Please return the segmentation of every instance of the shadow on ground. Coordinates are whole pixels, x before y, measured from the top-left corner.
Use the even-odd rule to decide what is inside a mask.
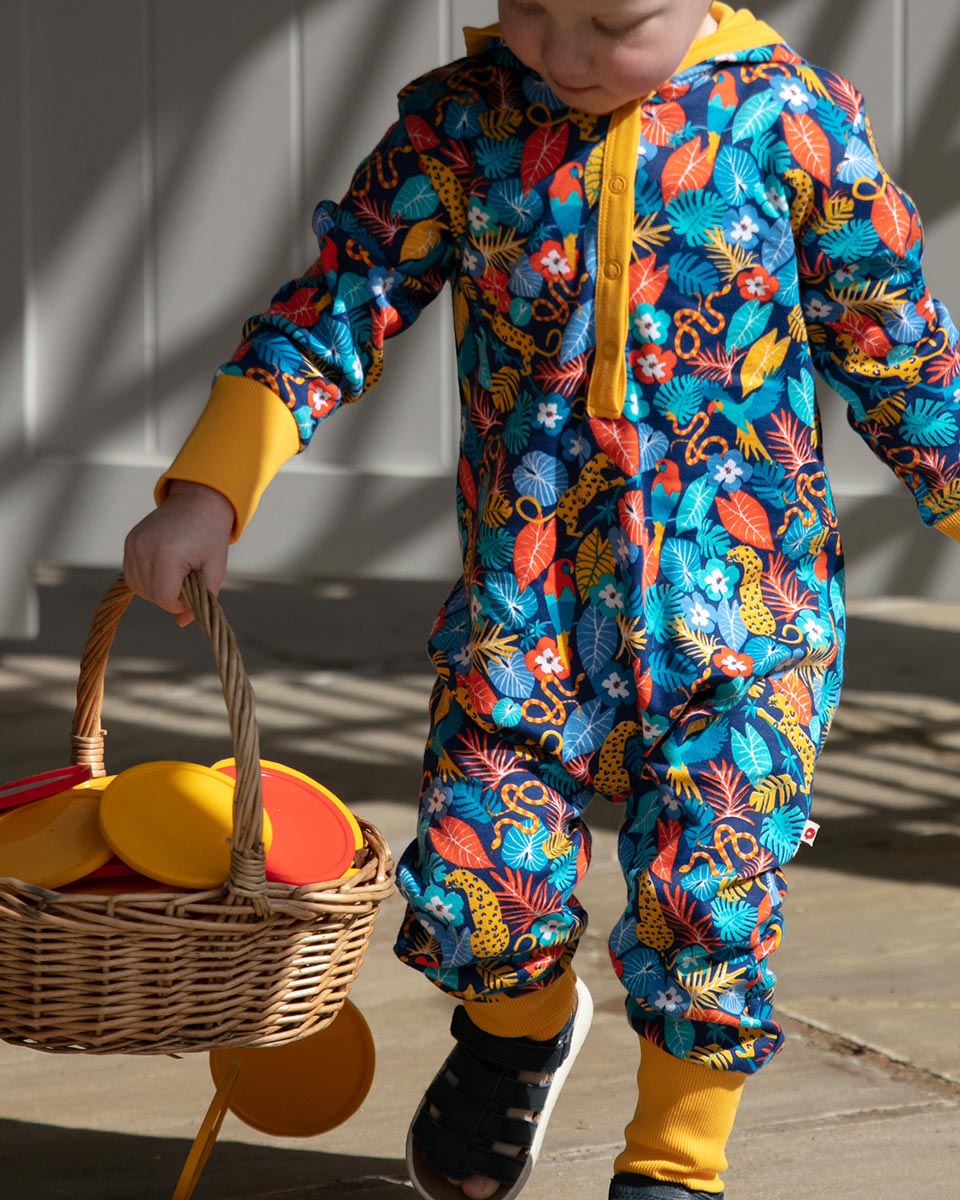
[[[169,1200],[192,1145],[184,1139],[141,1136],[0,1119],[0,1193],[11,1200],[29,1200],[34,1197],[69,1200]],[[251,1145],[223,1140],[216,1143],[202,1178],[203,1200],[388,1200],[409,1200],[411,1190],[401,1182],[407,1175],[401,1160],[341,1156],[312,1151]]]

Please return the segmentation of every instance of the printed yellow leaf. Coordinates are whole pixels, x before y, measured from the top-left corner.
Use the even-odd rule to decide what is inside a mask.
[[[442,227],[440,222],[434,219],[420,221],[413,225],[407,234],[401,248],[400,261],[404,262],[420,260],[426,257],[440,244]]]
[[[593,529],[584,539],[577,554],[576,563],[576,581],[582,600],[588,599],[590,590],[597,585],[604,576],[615,574],[616,562],[611,543],[600,535],[599,530]]]
[[[769,813],[787,803],[797,792],[797,781],[787,775],[775,776],[771,775],[762,780],[750,795],[748,802],[751,808],[761,813]]]
[[[515,369],[505,365],[493,375],[491,383],[491,394],[494,404],[498,411],[505,412],[513,409],[520,389],[520,373]]]
[[[603,161],[603,152],[604,144],[600,141],[591,152],[586,163],[583,182],[585,194],[588,204],[592,206],[598,201],[601,189]]]
[[[467,299],[460,287],[454,289],[453,300],[453,310],[455,339],[458,349],[462,343],[468,326],[470,309]]]
[[[771,330],[752,347],[743,363],[741,378],[742,393],[747,396],[760,388],[766,380],[781,367],[791,343],[791,337],[786,337],[777,341],[777,329]]]
[[[488,111],[481,114],[479,119],[481,128],[485,136],[498,141],[502,141],[511,136],[520,125],[522,118],[521,114],[517,109],[509,108],[498,111]]]

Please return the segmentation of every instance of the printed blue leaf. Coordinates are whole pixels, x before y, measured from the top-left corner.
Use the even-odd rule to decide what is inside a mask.
[[[697,529],[696,534],[697,547],[704,559],[713,558],[724,559],[732,545],[732,536],[719,522],[706,518]]]
[[[740,651],[749,635],[740,613],[739,605],[734,601],[724,599],[716,604],[717,618],[717,630],[727,647],[735,651]]]
[[[773,311],[773,305],[756,300],[744,302],[730,320],[726,341],[726,347],[729,352],[756,343],[765,333]]]
[[[683,592],[691,592],[697,588],[697,572],[702,569],[702,558],[694,542],[684,539],[670,538],[665,541],[661,554],[661,570],[668,580]]]
[[[661,641],[668,636],[671,624],[682,614],[680,594],[676,589],[668,585],[658,584],[649,588],[644,595],[644,604],[647,627],[650,636]]]
[[[490,680],[494,687],[501,695],[514,699],[527,699],[533,695],[536,681],[532,673],[526,666],[522,654],[516,653],[504,662],[491,661],[488,670]]]
[[[619,637],[616,622],[607,617],[597,608],[590,606],[584,612],[576,627],[575,639],[580,658],[588,674],[592,679],[613,657],[617,648]]]
[[[493,183],[488,194],[487,203],[494,216],[501,222],[515,226],[520,233],[530,232],[543,215],[543,202],[538,192],[525,192],[519,180],[508,179]]]
[[[742,649],[754,660],[755,672],[757,676],[769,674],[791,656],[790,648],[782,643],[766,637],[758,636],[750,639]]]
[[[729,205],[738,206],[754,198],[754,193],[761,183],[759,170],[753,157],[747,151],[728,145],[722,149],[718,155],[713,177],[714,183],[721,195]]]
[[[337,290],[337,299],[348,312],[367,304],[371,301],[372,295],[367,277],[351,273],[344,273],[339,278]]]
[[[718,934],[726,944],[748,944],[756,923],[756,909],[745,901],[735,901],[719,898],[711,903],[711,915]]]
[[[667,690],[678,690],[688,686],[695,680],[697,672],[695,664],[685,657],[669,651],[654,651],[650,657],[650,665],[651,675],[656,685]]]
[[[669,274],[671,283],[684,293],[691,294],[707,295],[718,290],[720,285],[719,271],[710,262],[691,252],[682,252],[669,257]]]
[[[529,299],[537,298],[545,285],[544,278],[532,265],[528,256],[524,256],[514,269],[509,281],[509,291],[513,295]]]
[[[543,508],[547,508],[555,503],[560,493],[566,489],[568,481],[567,469],[563,462],[541,451],[535,450],[525,455],[520,464],[513,472],[513,481],[520,495],[532,496]]]
[[[790,377],[788,384],[788,394],[791,407],[802,424],[812,427],[815,419],[815,386],[812,376],[806,372],[798,377]]]
[[[782,266],[793,258],[795,254],[795,244],[793,231],[790,221],[786,216],[772,223],[768,234],[763,240],[761,251],[761,259],[763,267],[771,274],[775,274]]]
[[[737,142],[756,137],[769,129],[777,122],[785,103],[768,90],[756,93],[745,100],[737,109],[732,128],[732,139]]]
[[[872,254],[879,244],[879,235],[871,221],[854,219],[840,229],[831,232],[823,236],[820,243],[825,253],[837,262],[855,262]]]
[[[654,950],[643,946],[637,946],[622,958],[623,970],[621,981],[631,996],[643,998],[664,989],[666,985],[664,969],[659,956]]]
[[[731,735],[731,744],[735,762],[751,782],[755,786],[771,772],[773,764],[770,752],[762,737],[752,725],[746,725],[743,732],[735,729]]]
[[[859,179],[874,180],[880,172],[880,167],[867,142],[858,137],[854,136],[849,139],[843,159],[837,168],[837,175],[844,183],[855,184]]]
[[[788,805],[776,810],[764,819],[759,836],[759,842],[772,852],[780,864],[787,863],[797,851],[806,821],[805,812],[795,805]]]
[[[957,438],[957,422],[947,406],[929,397],[920,397],[904,413],[900,422],[900,427],[908,441],[923,446],[938,446],[943,447],[955,445]]]
[[[653,399],[654,405],[660,412],[674,417],[677,423],[682,426],[687,425],[703,405],[705,396],[705,387],[702,381],[686,374],[678,375],[655,391]]]
[[[564,730],[564,743],[562,748],[561,757],[564,762],[589,754],[600,748],[612,730],[616,715],[615,710],[606,708],[599,699],[594,699],[579,707],[567,723]]]
[[[522,159],[523,145],[519,140],[512,138],[502,141],[484,138],[477,143],[476,153],[478,163],[481,167],[486,178],[496,180],[506,179],[515,175]]]
[[[694,1047],[696,1030],[693,1022],[673,1014],[666,1014],[664,1018],[664,1034],[667,1051],[675,1058],[684,1059],[689,1057]]]
[[[412,220],[421,220],[429,217],[435,213],[439,207],[439,202],[430,179],[424,175],[416,175],[405,181],[396,194],[391,205],[393,214]]]
[[[691,189],[682,191],[665,208],[676,233],[684,237],[689,246],[706,245],[708,232],[721,226],[728,211],[728,206],[721,197],[712,192]]]
[[[631,950],[639,945],[635,928],[636,924],[635,919],[625,912],[619,919],[609,938],[609,946],[616,958],[621,958]]]
[[[676,518],[676,525],[679,532],[698,528],[705,518],[717,494],[717,485],[709,475],[702,475],[685,490]]]
[[[560,355],[560,362],[565,363],[583,354],[595,345],[594,301],[590,300],[576,309],[564,332]]]

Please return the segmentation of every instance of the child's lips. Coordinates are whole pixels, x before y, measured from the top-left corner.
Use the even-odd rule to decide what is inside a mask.
[[[596,90],[595,85],[583,86],[576,86],[563,83],[561,81],[553,80],[552,85],[557,91],[572,95],[583,95],[589,92]]]

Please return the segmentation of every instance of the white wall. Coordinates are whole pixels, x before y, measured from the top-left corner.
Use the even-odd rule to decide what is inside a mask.
[[[105,566],[119,564],[123,534],[150,506],[154,479],[173,456],[205,398],[212,369],[232,352],[244,317],[262,307],[276,286],[314,257],[308,218],[317,197],[341,193],[353,165],[392,119],[395,92],[408,78],[460,52],[460,25],[494,19],[495,0],[0,0],[0,263],[0,555],[0,634],[28,633],[35,622],[28,564],[37,560]],[[447,307],[442,299],[403,340],[392,345],[387,379],[363,404],[341,412],[275,483],[231,562],[236,571],[435,578],[451,576],[457,562],[452,497],[456,404]],[[754,7],[808,55],[849,75],[866,92],[885,156],[925,213],[933,290],[960,313],[960,82],[954,68],[960,49],[960,7],[953,0],[761,0]],[[836,417],[830,416],[831,461],[851,559],[851,591],[952,595],[960,578],[960,550],[919,526],[911,500]]]

